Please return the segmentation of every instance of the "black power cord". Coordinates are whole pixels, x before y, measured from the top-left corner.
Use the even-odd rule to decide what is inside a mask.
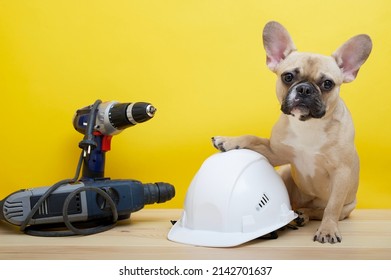
[[[85,186],[77,189],[68,195],[64,202],[63,209],[63,216],[64,222],[68,229],[69,229],[74,233],[80,235],[87,235],[99,233],[110,229],[114,227],[118,219],[118,214],[115,202],[106,192],[98,188],[89,186]],[[93,191],[104,197],[109,204],[113,214],[113,220],[111,224],[105,225],[101,225],[96,227],[84,229],[80,229],[75,227],[70,223],[68,215],[68,210],[69,204],[74,197],[78,194],[82,192],[88,190]]]
[[[76,235],[87,235],[99,233],[105,231],[114,227],[118,219],[118,214],[115,203],[111,197],[105,192],[99,188],[88,186],[80,187],[68,195],[64,202],[62,215],[63,217],[64,223],[68,230],[63,231],[61,230],[54,230],[54,228],[47,225],[29,225],[32,218],[44,202],[55,190],[64,185],[74,183],[78,181],[84,157],[88,156],[91,150],[97,147],[93,134],[98,107],[101,103],[101,100],[96,100],[92,107],[89,115],[89,119],[85,135],[83,139],[79,144],[79,146],[82,150],[76,170],[75,175],[72,179],[61,180],[50,187],[39,199],[29,213],[24,221],[20,226],[20,230],[29,235],[49,237],[60,237]],[[112,222],[110,224],[100,225],[95,227],[83,229],[76,228],[70,223],[68,215],[68,209],[70,201],[78,194],[84,191],[92,191],[96,192],[106,200],[110,206],[113,216]]]

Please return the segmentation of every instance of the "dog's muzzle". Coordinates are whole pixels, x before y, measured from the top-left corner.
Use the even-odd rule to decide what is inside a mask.
[[[301,83],[294,84],[288,91],[287,95],[283,101],[281,105],[281,109],[283,113],[294,116],[299,118],[299,120],[304,121],[313,118],[321,118],[325,115],[326,111],[326,107],[321,98],[321,92],[316,86],[309,82],[299,82]]]

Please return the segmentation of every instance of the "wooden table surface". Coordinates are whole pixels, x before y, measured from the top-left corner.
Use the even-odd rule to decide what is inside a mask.
[[[342,243],[336,244],[320,244],[311,240],[319,224],[319,221],[312,221],[307,225],[297,230],[286,229],[278,232],[278,239],[272,240],[265,240],[257,239],[240,246],[232,248],[208,248],[180,244],[167,240],[167,234],[171,227],[170,220],[178,220],[182,210],[176,209],[144,209],[132,214],[129,220],[121,221],[115,228],[103,233],[88,236],[58,237],[49,238],[29,236],[19,232],[17,228],[9,225],[4,222],[0,222],[0,260],[11,260],[22,259],[27,260],[38,259],[45,260],[56,259],[65,260],[136,259],[140,260],[157,259],[166,259],[170,260],[181,259],[189,260],[196,259],[284,259],[317,260],[332,259],[384,259],[391,260],[391,210],[368,210],[356,209],[347,220],[340,222],[340,230],[343,237]]]

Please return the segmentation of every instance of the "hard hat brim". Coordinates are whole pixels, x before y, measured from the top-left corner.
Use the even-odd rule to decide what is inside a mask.
[[[250,232],[246,233],[240,232],[222,232],[202,230],[190,229],[183,226],[181,220],[177,221],[173,226],[168,234],[168,239],[172,241],[184,244],[199,246],[212,247],[233,247],[238,246],[247,242],[263,236],[269,233],[279,229],[286,225],[295,218],[298,216],[291,210],[290,213],[286,216],[286,220],[273,224],[273,226],[265,227],[257,231]]]

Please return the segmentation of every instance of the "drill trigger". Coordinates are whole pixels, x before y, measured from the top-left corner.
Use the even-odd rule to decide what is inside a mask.
[[[114,135],[105,135],[98,131],[94,131],[93,134],[93,135],[101,138],[101,150],[102,152],[106,152],[111,150],[111,140],[113,136]]]
[[[111,135],[103,135],[102,142],[102,151],[105,152],[110,151],[111,149],[111,140],[113,136]]]

